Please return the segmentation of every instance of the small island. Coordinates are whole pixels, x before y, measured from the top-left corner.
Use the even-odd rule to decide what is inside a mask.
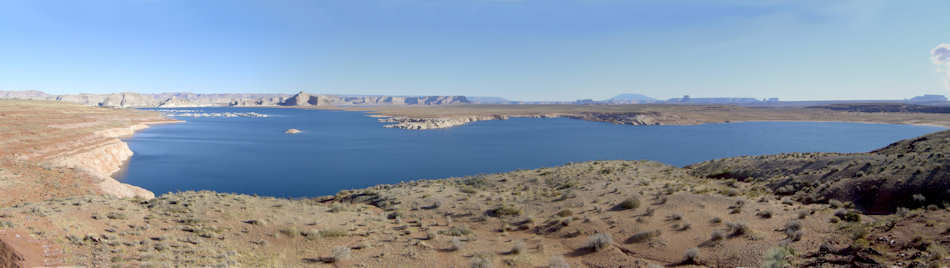
[[[297,134],[302,132],[301,130],[293,128],[287,130],[283,133],[288,134]]]

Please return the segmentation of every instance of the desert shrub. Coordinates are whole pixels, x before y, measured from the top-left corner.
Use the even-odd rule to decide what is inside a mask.
[[[350,248],[341,246],[337,246],[332,249],[332,254],[330,258],[330,262],[337,262],[349,259],[351,255],[351,251]]]
[[[251,220],[247,220],[242,222],[244,223],[252,225],[256,225],[261,226],[266,225],[266,222],[263,220],[257,220],[253,219]]]
[[[795,185],[790,184],[779,187],[776,191],[776,194],[781,195],[789,195],[793,194],[798,191],[798,190]]]
[[[713,224],[718,224],[722,222],[721,218],[717,217],[713,217],[715,218],[710,219],[710,223]]]
[[[856,222],[860,220],[860,215],[857,211],[853,210],[843,209],[839,209],[835,211],[834,216],[842,220],[850,222]]]
[[[733,222],[727,224],[728,229],[729,237],[736,237],[741,236],[747,234],[749,230],[747,225],[745,223],[741,222]]]
[[[764,210],[757,212],[756,215],[762,218],[771,218],[773,214],[772,213],[770,210]]]
[[[513,216],[518,216],[522,214],[521,210],[517,208],[512,205],[505,204],[488,211],[488,215],[496,217]]]
[[[714,230],[710,235],[710,241],[719,241],[725,238],[725,236],[722,232],[718,230]]]
[[[320,236],[320,234],[319,230],[313,229],[310,230],[302,231],[299,234],[308,239],[314,239]]]
[[[569,209],[565,209],[563,210],[562,210],[555,214],[559,217],[568,217],[573,215],[573,212]]]
[[[692,226],[688,223],[685,223],[681,225],[679,224],[675,224],[672,226],[673,230],[678,231],[685,231],[690,229],[691,227]]]
[[[935,211],[939,210],[939,207],[938,206],[934,204],[931,204],[926,207],[926,209],[929,211]]]
[[[784,226],[784,230],[801,230],[802,226],[800,221],[796,220],[791,220],[787,222],[786,222]]]
[[[599,251],[607,248],[613,243],[612,239],[610,235],[606,233],[597,233],[588,237],[587,247],[595,251]]]
[[[387,215],[387,219],[397,219],[404,218],[405,216],[405,214],[401,211],[395,211],[388,214]]]
[[[674,214],[669,215],[666,217],[666,221],[677,221],[682,220],[682,216],[679,214],[674,213]]]
[[[684,255],[684,262],[689,263],[696,263],[698,262],[699,254],[699,249],[695,247],[687,250]]]
[[[437,209],[441,207],[442,205],[442,201],[438,200],[435,200],[431,205],[427,207],[423,207],[423,209]]]
[[[732,197],[736,196],[740,193],[735,189],[733,189],[729,188],[729,189],[722,190],[722,194],[727,196]]]
[[[472,194],[477,193],[477,191],[474,187],[468,186],[464,186],[459,189],[460,192],[468,194]]]
[[[634,234],[626,240],[626,243],[637,243],[644,242],[660,235],[662,233],[658,230],[654,231],[647,231],[639,232]]]
[[[914,194],[913,196],[912,194],[912,199],[917,203],[922,205],[922,204],[926,202],[926,198],[924,195],[920,194]]]
[[[464,243],[457,237],[453,237],[450,241],[450,246],[448,249],[448,250],[452,251],[456,251],[461,250],[464,245]]]
[[[649,217],[653,216],[654,213],[656,209],[652,207],[648,207],[641,216]]]
[[[907,217],[910,212],[910,210],[906,208],[902,207],[898,207],[896,210],[896,214],[900,217]]]
[[[635,197],[631,197],[624,200],[618,204],[618,208],[625,209],[635,209],[639,208],[640,204],[640,200],[639,199]]]
[[[937,243],[931,243],[927,248],[926,250],[929,255],[929,260],[934,262],[938,262],[945,259],[947,252],[948,251]]]
[[[122,220],[127,219],[127,217],[124,213],[116,212],[109,212],[106,217],[109,219],[114,219]]]
[[[806,211],[802,210],[797,213],[797,218],[800,219],[804,219],[809,215],[808,211]]]
[[[327,238],[331,238],[342,237],[347,235],[347,232],[343,230],[335,229],[331,229],[327,230],[323,230],[319,231],[319,233],[320,237]]]
[[[341,212],[346,210],[346,207],[342,204],[338,203],[333,203],[328,211],[332,213],[334,213]]]
[[[515,242],[510,252],[512,254],[520,254],[525,252],[525,250],[526,246],[524,241],[523,240],[519,240]]]
[[[776,268],[793,267],[789,259],[793,257],[794,253],[791,248],[782,246],[769,249],[765,254],[762,261],[762,268]]]
[[[438,233],[445,235],[458,237],[456,236],[463,236],[467,235],[472,234],[472,230],[466,226],[453,226],[448,229],[448,230],[441,231]]]
[[[842,208],[843,207],[843,203],[839,201],[834,199],[829,199],[828,202],[829,206],[834,209],[838,208]]]
[[[285,227],[287,228],[282,228],[278,231],[282,234],[291,238],[294,238],[299,232],[293,227]]]
[[[745,203],[743,200],[737,200],[734,204],[729,206],[728,209],[731,211],[728,213],[733,214],[737,214],[741,213],[742,208],[744,207]]]
[[[786,239],[787,239],[794,242],[795,241],[800,241],[803,234],[802,231],[798,230],[799,231],[792,231],[786,230],[785,232],[787,236]]]
[[[431,231],[426,231],[426,235],[425,240],[432,240],[436,238],[437,238],[438,234],[436,232],[429,230]]]
[[[792,220],[788,222],[787,221],[783,229],[786,235],[788,240],[795,241],[800,241],[802,234],[802,230],[801,232],[802,227],[801,223],[797,220]]]
[[[472,257],[471,267],[474,268],[489,268],[493,267],[492,262],[492,255],[488,253],[479,253],[481,254],[477,254]]]
[[[553,256],[549,261],[549,263],[548,268],[570,268],[570,266],[565,259],[561,256]]]

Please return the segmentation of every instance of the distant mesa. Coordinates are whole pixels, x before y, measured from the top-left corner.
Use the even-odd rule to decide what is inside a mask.
[[[927,95],[918,96],[914,97],[909,100],[912,103],[935,103],[946,102],[948,101],[947,97],[943,95],[931,94],[925,94]]]
[[[283,133],[288,134],[297,134],[302,132],[301,130],[293,128],[287,130]]]
[[[175,96],[173,96],[159,103],[158,107],[161,108],[187,107],[193,107],[197,105],[187,100],[179,98]]]
[[[641,94],[621,94],[616,96],[605,101],[605,102],[613,104],[634,104],[649,103],[653,103],[658,102],[658,100]]]

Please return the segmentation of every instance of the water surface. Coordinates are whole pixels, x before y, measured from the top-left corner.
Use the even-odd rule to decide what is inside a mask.
[[[341,190],[414,179],[460,176],[553,166],[574,162],[594,160],[654,160],[677,166],[723,157],[791,152],[866,152],[900,140],[942,130],[936,127],[876,124],[811,122],[760,122],[698,125],[692,126],[628,126],[561,118],[549,119],[520,118],[479,122],[454,128],[422,131],[383,128],[381,124],[359,112],[262,108],[200,108],[200,112],[254,112],[272,115],[266,118],[183,118],[187,123],[155,126],[139,132],[128,141],[134,154],[121,177],[124,182],[143,187],[158,194],[183,190],[208,190],[287,197],[317,196],[336,193]],[[293,135],[283,134],[289,128],[302,129],[303,133]]]

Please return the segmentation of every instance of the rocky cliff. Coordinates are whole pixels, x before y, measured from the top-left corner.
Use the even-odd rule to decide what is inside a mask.
[[[292,95],[288,94],[212,94],[178,93],[143,94],[127,92],[107,94],[90,94],[56,95],[47,94],[39,91],[0,91],[0,99],[45,100],[75,103],[92,106],[109,107],[160,107],[164,108],[179,107],[231,106],[238,107],[273,106],[309,107],[324,106],[379,105],[431,105],[464,104],[471,103],[463,96],[357,96],[312,94],[301,92]]]

